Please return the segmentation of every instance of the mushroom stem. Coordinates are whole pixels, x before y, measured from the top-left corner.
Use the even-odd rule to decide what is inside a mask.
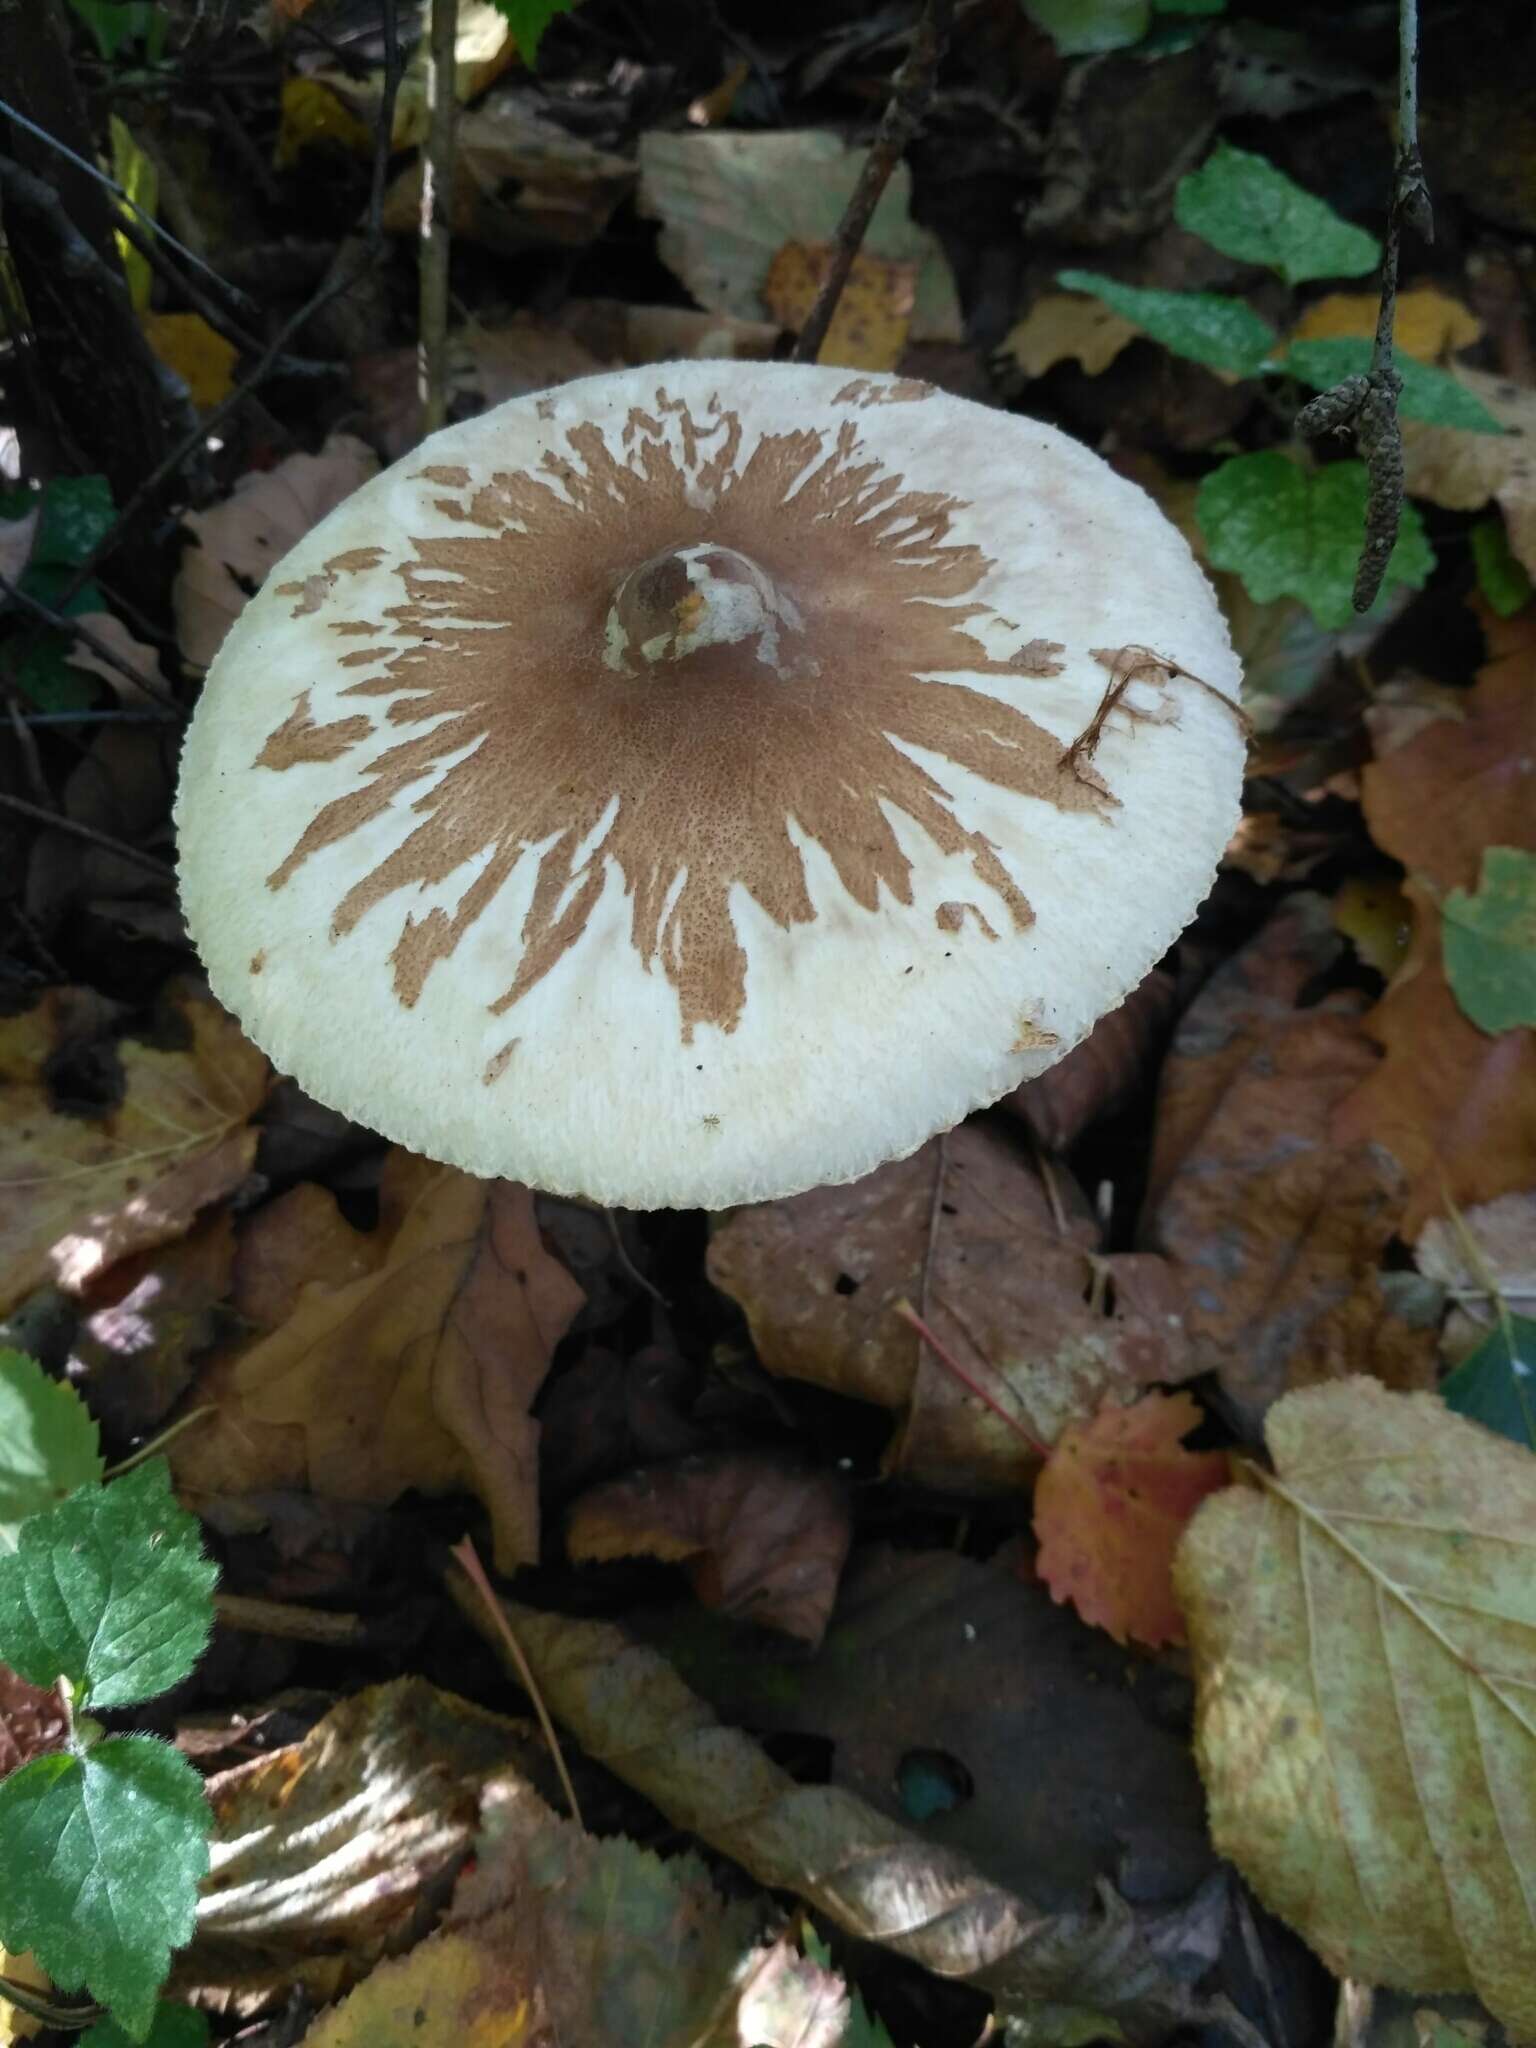
[[[610,668],[633,674],[663,663],[674,664],[708,647],[755,642],[755,659],[781,677],[789,672],[781,644],[785,630],[797,636],[804,626],[799,609],[761,566],[737,550],[715,543],[700,543],[664,550],[633,569],[618,587],[607,617],[605,658]]]

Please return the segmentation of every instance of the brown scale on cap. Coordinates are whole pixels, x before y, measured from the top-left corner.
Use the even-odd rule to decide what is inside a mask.
[[[850,901],[873,911],[883,889],[910,903],[911,869],[885,812],[901,813],[944,854],[963,854],[1020,930],[1034,914],[990,840],[958,822],[942,774],[916,764],[906,746],[945,758],[999,787],[1072,812],[1104,812],[1116,802],[1096,772],[1013,704],[934,675],[1046,676],[1059,672],[1059,645],[1034,639],[1008,659],[993,659],[968,627],[988,611],[968,598],[992,564],[980,548],[950,539],[957,498],[906,488],[902,477],[860,451],[856,428],[767,434],[744,449],[739,415],[716,404],[700,414],[658,392],[656,410],[630,413],[620,459],[593,425],[574,426],[541,470],[496,474],[477,485],[461,467],[418,472],[460,533],[417,540],[397,569],[404,600],[387,612],[387,638],[342,660],[381,669],[343,694],[379,703],[377,716],[316,725],[304,691],[256,758],[274,772],[366,747],[357,788],[320,809],[267,883],[279,890],[305,861],[397,806],[421,822],[336,904],[337,936],[396,893],[438,884],[467,862],[487,856],[453,909],[404,914],[391,958],[396,995],[407,1007],[496,899],[526,846],[547,841],[495,1013],[512,1008],[583,934],[614,862],[629,894],[631,943],[677,990],[685,1042],[701,1022],[732,1030],[746,1001],[746,963],[729,907],[738,884],[784,929],[818,916],[790,822],[825,850]],[[472,750],[423,788],[447,756]],[[681,460],[662,423],[671,416]]]

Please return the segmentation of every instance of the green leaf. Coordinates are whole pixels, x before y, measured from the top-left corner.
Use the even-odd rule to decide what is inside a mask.
[[[202,1555],[200,1525],[172,1497],[165,1461],[157,1458],[105,1486],[88,1486],[45,1515],[23,1521],[16,1551],[0,1558],[0,1657],[31,1683],[47,1686],[67,1677],[80,1704],[98,1710],[150,1698],[176,1684],[192,1670],[211,1630],[215,1565]]]
[[[1448,1408],[1536,1451],[1536,1320],[1506,1312],[1502,1313],[1497,1325],[1443,1382],[1440,1391]]]
[[[1532,580],[1525,566],[1513,553],[1503,519],[1496,512],[1476,521],[1470,530],[1470,546],[1480,592],[1498,616],[1508,618],[1522,610],[1533,594]]]
[[[73,570],[86,558],[111,527],[116,516],[109,483],[103,475],[56,478],[46,486],[42,495],[42,513],[31,557],[31,566],[48,566]]]
[[[557,15],[574,9],[579,0],[493,0],[496,7],[509,22],[517,49],[529,70],[535,68],[538,48],[545,30]]]
[[[1188,293],[1133,287],[1088,270],[1064,270],[1056,278],[1064,288],[1092,294],[1171,351],[1212,368],[1226,370],[1245,377],[1257,375],[1274,347],[1276,335],[1265,320],[1239,299],[1208,293]]]
[[[1492,846],[1484,848],[1479,894],[1452,890],[1442,905],[1444,962],[1448,980],[1463,1012],[1483,1031],[1491,1035],[1536,1023],[1536,855],[1519,848]]]
[[[162,2001],[157,2005],[151,2026],[141,2048],[208,2048],[210,2029],[206,2016],[193,2008]],[[116,2021],[109,2018],[98,2022],[79,2037],[80,2048],[129,2048],[133,2039]]]
[[[1265,158],[1220,142],[1202,167],[1181,179],[1174,199],[1177,222],[1232,257],[1274,268],[1290,285],[1314,278],[1363,275],[1375,268],[1382,256],[1377,237],[1343,220],[1331,207],[1298,185]]]
[[[147,2038],[173,1949],[189,1940],[194,1929],[198,1883],[207,1870],[210,1816],[199,1775],[180,1753],[152,1736],[104,1738],[84,1753],[41,1756],[0,1782],[0,1940],[10,1951],[30,1950],[55,1984],[69,1992],[85,1986],[137,2043]]]
[[[154,45],[163,40],[168,19],[163,9],[151,0],[69,0],[73,10],[90,30],[103,61],[111,62],[127,44],[142,40],[150,46],[148,53],[152,58],[158,53]]]
[[[1346,461],[1307,471],[1276,450],[1231,457],[1201,483],[1195,507],[1212,565],[1238,573],[1250,595],[1262,603],[1287,594],[1299,598],[1322,626],[1340,630],[1354,621],[1352,590],[1364,539],[1367,478],[1363,462]],[[1415,507],[1405,504],[1397,543],[1387,565],[1383,589],[1397,582],[1419,588],[1433,569],[1434,557]]]
[[[14,1349],[0,1349],[0,1554],[14,1552],[22,1519],[51,1509],[77,1488],[100,1481],[103,1469],[97,1425],[74,1389],[49,1377],[35,1360]]]
[[[1151,15],[1151,0],[1023,0],[1024,9],[1031,20],[1051,37],[1062,56],[1088,55],[1127,47],[1140,41],[1147,31]]]
[[[889,2032],[879,2018],[871,2015],[854,1986],[845,1979],[850,1999],[850,2016],[839,2048],[894,2048]],[[801,1943],[804,1954],[826,1971],[835,1971],[829,1946],[808,1923],[802,1932]]]
[[[1408,356],[1397,356],[1394,365],[1403,381],[1398,410],[1402,417],[1478,433],[1503,434],[1504,428],[1471,391],[1443,371]],[[1291,375],[1318,390],[1327,390],[1350,376],[1366,373],[1371,365],[1372,343],[1363,337],[1338,337],[1295,342],[1273,366],[1280,373]]]

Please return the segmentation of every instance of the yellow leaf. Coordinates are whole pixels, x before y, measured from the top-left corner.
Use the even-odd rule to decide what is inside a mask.
[[[894,370],[906,346],[915,300],[917,264],[884,259],[859,251],[816,360],[825,365],[883,371]],[[764,306],[783,326],[797,332],[805,322],[827,270],[831,252],[829,243],[785,243],[773,257],[761,289]]]
[[[1036,301],[1025,318],[1008,331],[999,353],[1011,359],[1028,379],[1036,379],[1061,360],[1076,359],[1088,375],[1099,375],[1141,330],[1100,301],[1084,294],[1050,293]]]
[[[1334,922],[1338,930],[1351,940],[1359,957],[1389,980],[1407,955],[1412,926],[1412,908],[1395,878],[1379,875],[1349,878],[1334,898]]]
[[[1396,346],[1403,352],[1431,364],[1472,345],[1483,335],[1483,324],[1467,307],[1432,286],[1418,286],[1398,294],[1394,332]],[[1346,337],[1374,337],[1380,301],[1375,293],[1339,292],[1329,294],[1306,309],[1290,337],[1293,341]]]
[[[112,113],[109,124],[113,178],[139,211],[136,215],[127,205],[119,208],[143,228],[142,214],[154,219],[158,202],[158,171],[120,117]],[[120,231],[115,238],[134,307],[141,310],[149,304],[153,277],[147,260]]]
[[[1536,2030],[1536,1927],[1529,1902],[1536,1888],[1536,1464],[1529,1452],[1450,1412],[1432,1395],[1395,1393],[1362,1378],[1288,1394],[1269,1411],[1266,1434],[1276,1469],[1205,1503],[1183,1539],[1175,1582],[1189,1625],[1197,1683],[1196,1743],[1215,1842],[1270,1908],[1299,1930],[1336,1974],[1413,1991],[1470,1990],[1516,2035]]]
[[[142,311],[139,319],[157,357],[185,381],[194,404],[201,410],[210,410],[227,397],[233,387],[232,372],[239,350],[215,331],[200,314],[185,312],[162,313]]]
[[[455,93],[460,106],[473,102],[516,61],[517,52],[507,17],[489,0],[460,0],[456,30]],[[413,147],[425,141],[429,121],[426,92],[429,39],[424,34],[418,41],[399,84],[392,118],[391,145],[397,151]],[[310,75],[367,126],[371,146],[372,126],[382,99],[382,71],[358,80],[339,70],[326,69]]]
[[[292,168],[306,149],[318,141],[331,141],[359,155],[369,155],[373,146],[372,130],[324,83],[316,77],[289,77],[283,81],[280,99],[280,123],[274,150],[274,164],[279,170]]]
[[[443,1929],[417,1944],[409,1954],[381,1964],[339,2004],[324,2010],[303,2038],[304,2048],[381,2048],[381,2044],[415,2040],[464,2048],[523,2048],[535,2038],[535,2012],[523,1987],[530,1973],[514,1930],[498,1928],[501,1940],[488,1940],[476,1929]],[[540,2041],[549,2038],[541,2026],[536,2032]]]

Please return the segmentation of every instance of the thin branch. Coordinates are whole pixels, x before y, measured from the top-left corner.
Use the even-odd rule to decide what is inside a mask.
[[[366,1624],[358,1614],[309,1608],[292,1603],[219,1592],[214,1601],[216,1619],[225,1626],[243,1632],[261,1634],[333,1648],[354,1647],[366,1639]]]
[[[125,841],[119,840],[68,817],[4,792],[0,792],[0,807],[40,824],[95,845],[145,869],[164,881],[175,884],[176,871],[167,863]]]
[[[152,680],[126,660],[106,641],[77,617],[65,614],[33,597],[0,572],[0,598],[13,602],[39,622],[60,631],[87,647],[102,661],[165,711],[178,715],[179,710],[172,695],[162,682]]]
[[[1308,438],[1352,429],[1369,477],[1365,543],[1358,567],[1352,600],[1355,611],[1366,612],[1377,597],[1397,538],[1404,496],[1405,470],[1398,406],[1403,380],[1392,362],[1402,229],[1406,222],[1427,241],[1433,240],[1433,218],[1419,145],[1417,120],[1419,36],[1417,0],[1399,0],[1399,131],[1383,261],[1379,312],[1369,372],[1348,378],[1311,401],[1297,416],[1296,430]]]
[[[244,353],[257,355],[263,347],[262,339],[214,303],[133,221],[122,221],[117,231],[140,253],[159,277],[187,300],[194,311]],[[340,377],[345,373],[343,364],[288,355],[274,365],[274,374],[297,377],[314,376]],[[245,305],[251,304],[244,294],[238,295]]]
[[[909,54],[893,78],[891,97],[834,238],[828,270],[793,349],[792,360],[799,363],[816,362],[874,211],[903,151],[919,132],[936,75],[951,30],[955,0],[927,0]]]
[[[431,434],[446,423],[448,395],[448,318],[454,166],[458,0],[430,0],[430,48],[427,81],[429,131],[423,155],[420,212],[418,386],[424,434]]]

